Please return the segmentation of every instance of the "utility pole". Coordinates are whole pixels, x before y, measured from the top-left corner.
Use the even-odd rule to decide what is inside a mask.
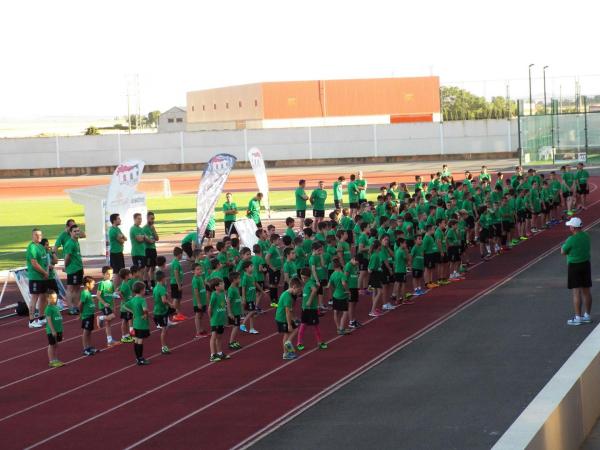
[[[543,67],[543,80],[544,100],[544,113],[546,116],[547,112],[546,91],[546,69],[550,67],[546,65],[546,66]]]
[[[532,88],[531,73],[531,69],[534,65],[533,63],[529,65],[529,98],[530,102],[529,107],[529,115],[532,115],[533,104],[532,99]]]

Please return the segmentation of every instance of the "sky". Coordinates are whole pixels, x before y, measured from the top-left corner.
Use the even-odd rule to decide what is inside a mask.
[[[600,3],[589,0],[551,1],[504,0],[404,1],[305,0],[301,1],[194,1],[32,0],[25,2],[6,2],[2,5],[0,87],[0,119],[52,116],[121,116],[127,114],[127,91],[131,94],[132,109],[137,109],[137,85],[141,113],[185,104],[186,91],[263,81],[439,75],[442,85],[462,86],[482,96],[504,95],[509,84],[511,98],[528,96],[528,67],[532,62],[533,96],[540,98],[543,92],[542,67],[547,65],[547,96],[573,95],[577,78],[583,94],[600,94],[600,62],[594,44],[598,42],[594,22],[600,12]]]

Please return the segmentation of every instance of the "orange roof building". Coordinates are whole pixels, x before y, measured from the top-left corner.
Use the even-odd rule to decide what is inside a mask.
[[[276,128],[310,126],[372,124],[411,122],[431,122],[440,120],[440,100],[439,77],[426,77],[278,82],[268,82],[187,92],[187,131],[234,129]]]

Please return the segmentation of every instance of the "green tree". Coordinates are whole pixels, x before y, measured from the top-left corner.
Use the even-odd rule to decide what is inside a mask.
[[[156,110],[157,111],[152,111],[148,113],[147,117],[147,121],[150,126],[156,127],[158,124],[159,117],[160,115],[160,111]]]
[[[441,88],[443,121],[457,120],[498,119],[516,116],[516,102],[513,101],[507,102],[505,97],[493,97],[489,102],[483,97],[477,96],[466,90],[452,86],[445,86]]]
[[[91,126],[87,128],[84,134],[87,135],[100,135],[99,129],[93,126]]]

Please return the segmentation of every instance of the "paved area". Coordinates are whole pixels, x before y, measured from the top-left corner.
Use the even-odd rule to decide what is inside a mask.
[[[569,293],[566,288],[565,259],[557,251],[427,334],[396,353],[385,361],[314,406],[257,443],[254,449],[308,448],[448,449],[489,449],[537,394],[595,326],[568,327],[565,322],[572,313]],[[592,267],[600,267],[600,227],[590,230],[594,244]],[[599,298],[600,274],[596,269],[594,295]],[[597,435],[591,443],[596,449],[599,440]]]

